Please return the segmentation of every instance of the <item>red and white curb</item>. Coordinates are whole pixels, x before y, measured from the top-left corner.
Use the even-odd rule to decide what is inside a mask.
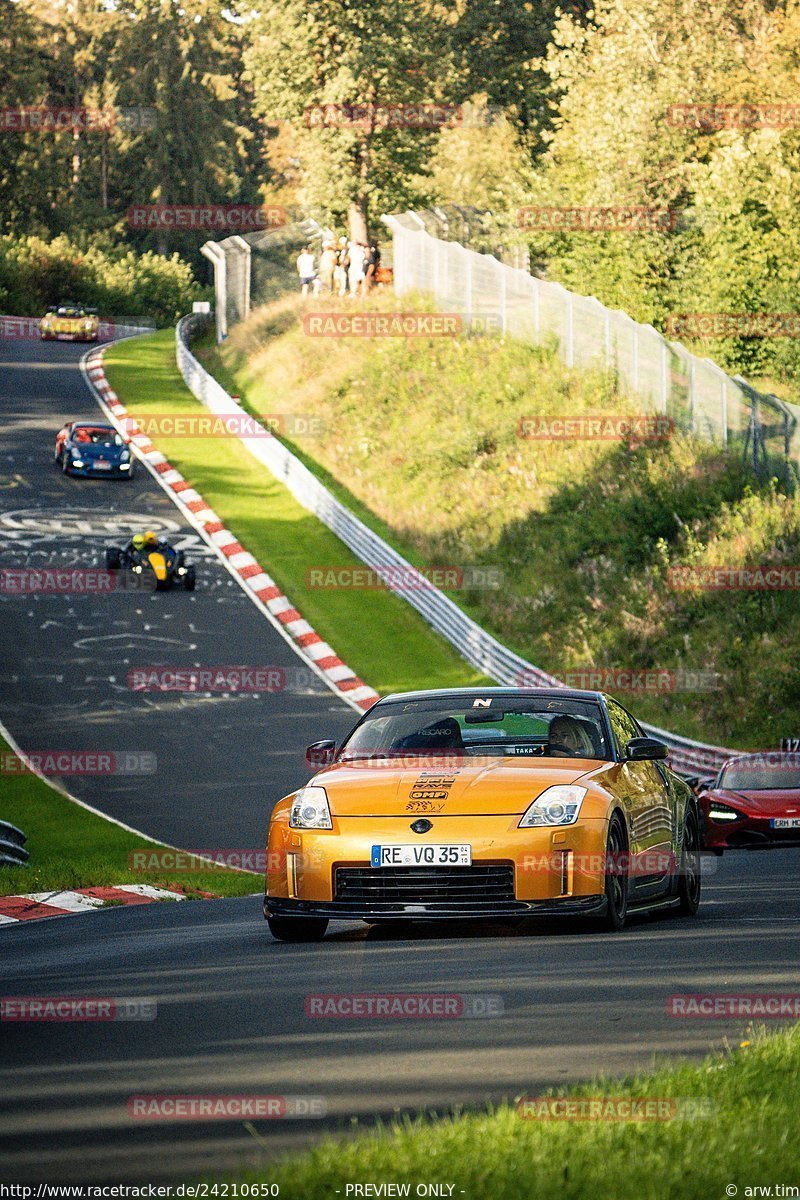
[[[41,892],[8,897],[0,897],[0,925],[9,924],[57,916],[64,916],[93,911],[109,906],[149,904],[158,901],[181,901],[187,898],[183,892],[167,890],[143,884],[128,884],[111,887],[88,887],[67,891]],[[204,898],[209,894],[203,893]]]
[[[360,679],[342,660],[303,617],[274,581],[224,524],[198,493],[156,448],[149,437],[143,433],[109,385],[104,372],[101,347],[86,358],[86,373],[102,404],[123,434],[129,437],[137,455],[159,478],[210,546],[223,556],[241,586],[256,599],[312,668],[355,709],[368,710],[379,698],[379,694]]]

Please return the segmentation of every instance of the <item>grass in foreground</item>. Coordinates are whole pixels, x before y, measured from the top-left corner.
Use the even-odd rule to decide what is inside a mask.
[[[408,1183],[412,1197],[420,1183],[454,1184],[452,1196],[473,1200],[581,1200],[600,1196],[623,1200],[709,1200],[726,1195],[726,1185],[735,1184],[742,1198],[748,1186],[775,1184],[795,1184],[800,1174],[800,1143],[796,1136],[796,1105],[800,1084],[800,1031],[797,1027],[770,1035],[761,1032],[731,1052],[711,1056],[700,1064],[667,1067],[623,1081],[602,1081],[557,1093],[575,1098],[605,1096],[673,1098],[676,1118],[652,1123],[523,1119],[508,1105],[487,1114],[404,1122],[347,1140],[329,1138],[309,1152],[287,1158],[273,1169],[246,1174],[240,1181],[277,1183],[282,1200],[342,1195],[348,1183]]]
[[[605,440],[530,440],[518,435],[521,418],[630,413],[643,406],[620,395],[607,372],[567,370],[552,350],[498,337],[418,338],[323,338],[303,334],[301,301],[291,296],[259,310],[220,347],[201,347],[206,366],[255,413],[312,414],[324,422],[325,434],[298,438],[292,447],[315,473],[369,525],[418,565],[493,565],[504,574],[501,588],[450,593],[471,616],[530,661],[581,686],[582,668],[670,669],[677,673],[673,691],[618,692],[640,718],[703,740],[751,749],[774,746],[800,723],[800,696],[795,681],[800,613],[799,591],[675,590],[669,570],[675,565],[738,567],[797,564],[800,553],[800,505],[776,482],[754,478],[737,444],[725,451],[694,438],[676,435],[645,443]],[[401,307],[395,298],[377,296],[358,308]],[[307,304],[311,310],[336,306],[328,300]],[[403,310],[421,305],[411,297],[402,297]]]
[[[246,895],[260,891],[261,881],[257,875],[224,868],[177,873],[166,867],[153,870],[132,870],[129,855],[136,851],[144,851],[149,855],[167,849],[137,836],[74,803],[33,774],[7,774],[0,780],[0,818],[16,826],[26,834],[30,861],[26,867],[0,867],[0,895],[15,895],[33,892],[63,890],[87,886],[111,886],[123,883],[144,883],[169,889],[179,886],[189,894],[205,891],[224,896]],[[11,753],[7,743],[0,737],[0,754]]]
[[[193,485],[282,588],[303,615],[358,675],[381,693],[431,686],[432,680],[444,687],[486,682],[404,602],[386,591],[343,591],[308,588],[307,573],[311,567],[360,566],[359,562],[321,522],[298,504],[288,491],[265,470],[232,434],[208,439],[154,437],[157,446]],[[175,364],[174,331],[163,331],[154,335],[118,344],[105,354],[106,372],[112,386],[132,415],[207,412],[185,387]]]

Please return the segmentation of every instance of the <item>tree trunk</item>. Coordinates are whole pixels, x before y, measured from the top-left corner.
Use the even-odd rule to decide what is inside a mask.
[[[349,208],[349,216],[348,223],[350,240],[359,243],[368,244],[367,205],[366,197],[361,196],[351,202]]]

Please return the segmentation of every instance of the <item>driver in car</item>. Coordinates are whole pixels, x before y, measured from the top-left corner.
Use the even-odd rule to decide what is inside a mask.
[[[148,554],[156,550],[165,553],[171,553],[171,548],[164,538],[159,539],[152,530],[134,535],[126,547],[124,553],[130,557],[144,553]]]
[[[548,737],[548,755],[559,757],[571,757],[592,756],[593,751],[589,744],[589,739],[579,722],[573,717],[567,714],[561,714],[553,719],[549,726]]]

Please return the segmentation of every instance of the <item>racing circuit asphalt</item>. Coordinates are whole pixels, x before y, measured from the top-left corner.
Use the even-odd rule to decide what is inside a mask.
[[[674,993],[786,993],[798,990],[800,891],[795,850],[714,859],[697,919],[666,916],[635,918],[620,935],[590,934],[579,924],[540,931],[452,927],[399,932],[335,923],[321,946],[283,945],[270,939],[257,897],[125,908],[0,928],[0,996],[134,996],[156,1000],[158,1016],[150,1022],[0,1024],[0,1177],[7,1182],[158,1182],[235,1172],[328,1131],[406,1111],[479,1105],[606,1072],[621,1073],[650,1066],[654,1055],[699,1055],[727,1038],[735,1045],[745,1026],[741,1020],[685,1020],[667,1015],[667,998]],[[121,594],[95,601],[55,597],[1,600],[3,655],[0,716],[24,747],[146,749],[158,754],[157,777],[69,781],[72,789],[98,807],[152,834],[188,846],[259,846],[271,801],[303,777],[302,749],[309,740],[344,730],[354,718],[321,683],[312,694],[187,701],[130,694],[123,680],[135,661],[291,664],[295,656],[214,560],[202,559],[195,596]],[[98,561],[107,523],[136,512],[183,527],[175,509],[142,471],[132,485],[63,480],[50,464],[53,433],[63,419],[96,411],[76,367],[81,352],[71,347],[0,343],[3,436],[0,517],[2,565]],[[128,1116],[129,1096],[177,1094],[283,1094],[322,1098],[328,1115],[316,1120],[144,1124]],[[468,1020],[336,1020],[305,1017],[306,996],[343,992],[487,993],[500,998],[502,1015]]]
[[[268,816],[274,802],[309,777],[302,754],[307,744],[325,736],[339,737],[356,721],[356,715],[311,671],[256,607],[141,464],[133,481],[65,478],[52,462],[55,433],[68,419],[104,418],[79,369],[86,346],[0,339],[0,568],[56,566],[102,567],[105,544],[124,544],[137,528],[166,532],[197,566],[196,592],[117,591],[100,596],[0,595],[0,717],[23,750],[91,750],[155,754],[156,773],[74,777],[62,781],[77,797],[149,835],[188,849],[256,849],[264,846]],[[273,666],[286,669],[292,690],[263,694],[197,695],[133,692],[126,682],[130,669],[145,666]],[[150,758],[126,760],[148,771]]]

